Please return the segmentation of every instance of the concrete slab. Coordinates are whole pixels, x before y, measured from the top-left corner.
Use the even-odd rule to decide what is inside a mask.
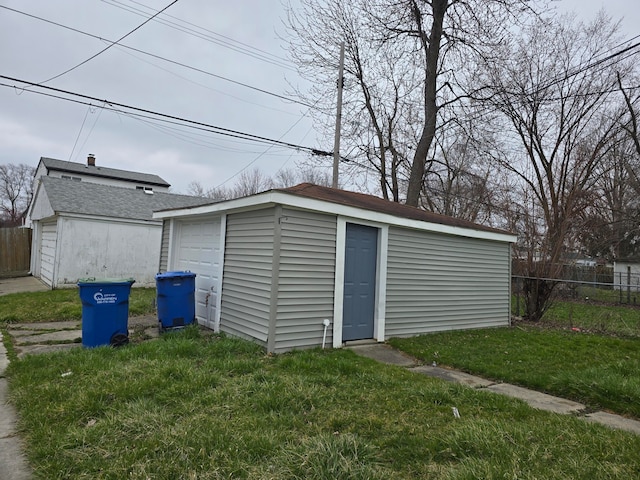
[[[505,383],[500,384],[494,384],[485,388],[489,391],[519,399],[524,401],[534,408],[561,414],[568,414],[578,412],[586,407],[579,403],[556,397],[543,393]]]
[[[0,407],[3,413],[0,416],[0,438],[7,438],[16,434],[16,421],[17,417],[13,405],[8,402],[8,381],[4,378],[0,378]]]
[[[37,278],[30,276],[24,276],[26,277],[8,278],[0,278],[0,296],[15,293],[42,291],[46,291],[50,289]]]
[[[18,346],[30,344],[40,344],[52,342],[74,342],[77,340],[82,338],[82,334],[81,330],[62,330],[60,331],[54,331],[27,336],[20,336],[16,337],[16,343]]]
[[[587,421],[597,423],[608,426],[611,428],[624,430],[633,433],[640,435],[640,421],[601,411],[588,414],[584,417]]]
[[[156,315],[141,315],[139,316],[135,316],[129,317],[128,324],[130,328],[134,327],[139,325],[147,327],[158,326],[158,319]]]
[[[80,321],[73,320],[71,321],[43,322],[41,323],[28,323],[10,324],[10,331],[21,331],[28,330],[32,331],[53,330],[78,329],[82,326]]]
[[[410,371],[417,373],[468,386],[474,388],[484,388],[494,384],[494,382],[459,371],[425,365],[411,368]]]
[[[383,363],[406,367],[415,365],[416,363],[415,359],[385,344],[379,343],[374,344],[352,345],[345,347],[358,354],[378,361]]]
[[[0,478],[4,480],[29,480],[33,478],[27,465],[26,460],[22,452],[22,446],[18,437],[12,437],[4,438],[0,437]]]
[[[158,328],[156,327],[146,327],[143,334],[147,337],[151,338],[152,339],[156,339],[160,337],[160,332]]]
[[[0,378],[4,377],[4,375],[5,371],[9,364],[9,361],[7,356],[7,352],[3,342],[3,337],[1,332],[0,334]]]
[[[47,344],[45,345],[39,344],[20,346],[16,348],[17,358],[22,358],[26,355],[31,355],[47,353],[61,351],[66,351],[74,348],[78,348],[82,346],[81,343],[68,343],[66,344]]]
[[[17,433],[17,414],[12,404],[8,402],[8,383],[6,378],[0,378],[0,478],[4,480],[27,480],[33,478],[23,453],[23,448]],[[2,343],[2,336],[0,333],[0,377],[4,372],[5,367],[8,362],[5,348]]]

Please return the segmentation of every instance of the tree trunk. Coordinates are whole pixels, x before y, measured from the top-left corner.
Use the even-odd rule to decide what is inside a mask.
[[[414,1],[414,15],[421,38],[426,58],[424,92],[424,104],[425,120],[421,136],[416,148],[412,163],[408,185],[406,205],[417,206],[422,188],[428,153],[435,135],[437,111],[436,97],[438,64],[443,27],[444,17],[448,7],[448,0],[433,0],[432,4],[433,14],[433,20],[428,38],[421,27],[422,23],[420,11]]]

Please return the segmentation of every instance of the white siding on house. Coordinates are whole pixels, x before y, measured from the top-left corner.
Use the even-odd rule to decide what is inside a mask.
[[[391,227],[389,233],[386,308],[386,337],[408,336],[435,331],[508,325],[509,321],[510,303],[510,244]]]
[[[321,345],[324,331],[323,320],[328,318],[332,322],[335,268],[336,226],[336,216],[289,209],[283,209],[280,220],[281,238],[279,281],[279,288],[274,348],[275,352],[285,351],[294,348],[307,348]],[[332,325],[327,332],[326,345],[332,345]]]
[[[155,285],[155,273],[160,252],[161,226],[156,224],[140,224],[110,219],[100,220],[81,217],[73,217],[61,216],[58,223],[59,239],[56,279],[54,287],[75,286],[80,278],[134,278],[137,285]]]
[[[616,290],[623,290],[635,293],[640,292],[640,263],[636,261],[624,260],[618,260],[614,262],[614,276],[613,281]]]
[[[254,339],[266,346],[268,338],[270,311],[275,213],[274,207],[260,210],[227,215],[221,311],[221,330],[233,335]]]
[[[57,222],[49,222],[47,223],[41,223],[42,239],[39,255],[40,255],[40,277],[44,283],[51,287],[53,287],[55,267],[55,263],[57,243]]]
[[[157,185],[151,185],[145,182],[137,182],[133,180],[102,177],[89,174],[84,174],[76,172],[64,172],[56,170],[50,170],[47,176],[58,178],[65,178],[84,182],[135,189],[138,187],[146,187],[158,192],[169,192],[169,187]]]

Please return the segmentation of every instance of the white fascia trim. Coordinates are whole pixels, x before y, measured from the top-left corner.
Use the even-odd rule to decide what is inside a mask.
[[[221,323],[222,295],[223,286],[224,266],[226,239],[226,231],[227,215],[223,213],[220,217],[220,263],[219,276],[216,287],[217,291],[216,304],[216,309],[214,321],[214,333],[220,333]]]
[[[374,318],[374,331],[375,339],[379,342],[385,342],[386,308],[387,276],[388,244],[389,225],[383,225],[379,227],[377,263],[376,274],[376,300]]]
[[[410,219],[339,204],[322,200],[308,198],[277,191],[271,191],[251,196],[204,206],[167,211],[155,212],[152,218],[157,219],[201,215],[220,212],[228,212],[240,209],[266,208],[275,204],[280,204],[284,206],[355,218],[359,221],[368,221],[413,229],[466,237],[509,243],[514,243],[518,240],[516,235],[498,233],[440,224]]]
[[[336,235],[335,275],[334,286],[334,304],[333,321],[332,344],[333,348],[342,348],[343,313],[344,291],[344,268],[346,249],[346,218],[338,216],[337,220]]]
[[[155,220],[132,219],[113,217],[82,214],[61,212],[56,212],[56,216],[67,218],[74,218],[78,219],[100,221],[100,222],[117,223],[134,224],[148,226],[162,226],[162,220]]]
[[[173,263],[174,241],[174,237],[176,228],[174,219],[169,219],[169,230],[167,252],[167,266],[166,264],[167,271],[173,270]]]

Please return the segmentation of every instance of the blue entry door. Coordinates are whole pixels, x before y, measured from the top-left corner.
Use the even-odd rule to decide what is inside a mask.
[[[346,223],[346,245],[344,279],[343,324],[342,340],[346,341],[373,338],[374,326],[377,248],[378,229],[361,225]]]

